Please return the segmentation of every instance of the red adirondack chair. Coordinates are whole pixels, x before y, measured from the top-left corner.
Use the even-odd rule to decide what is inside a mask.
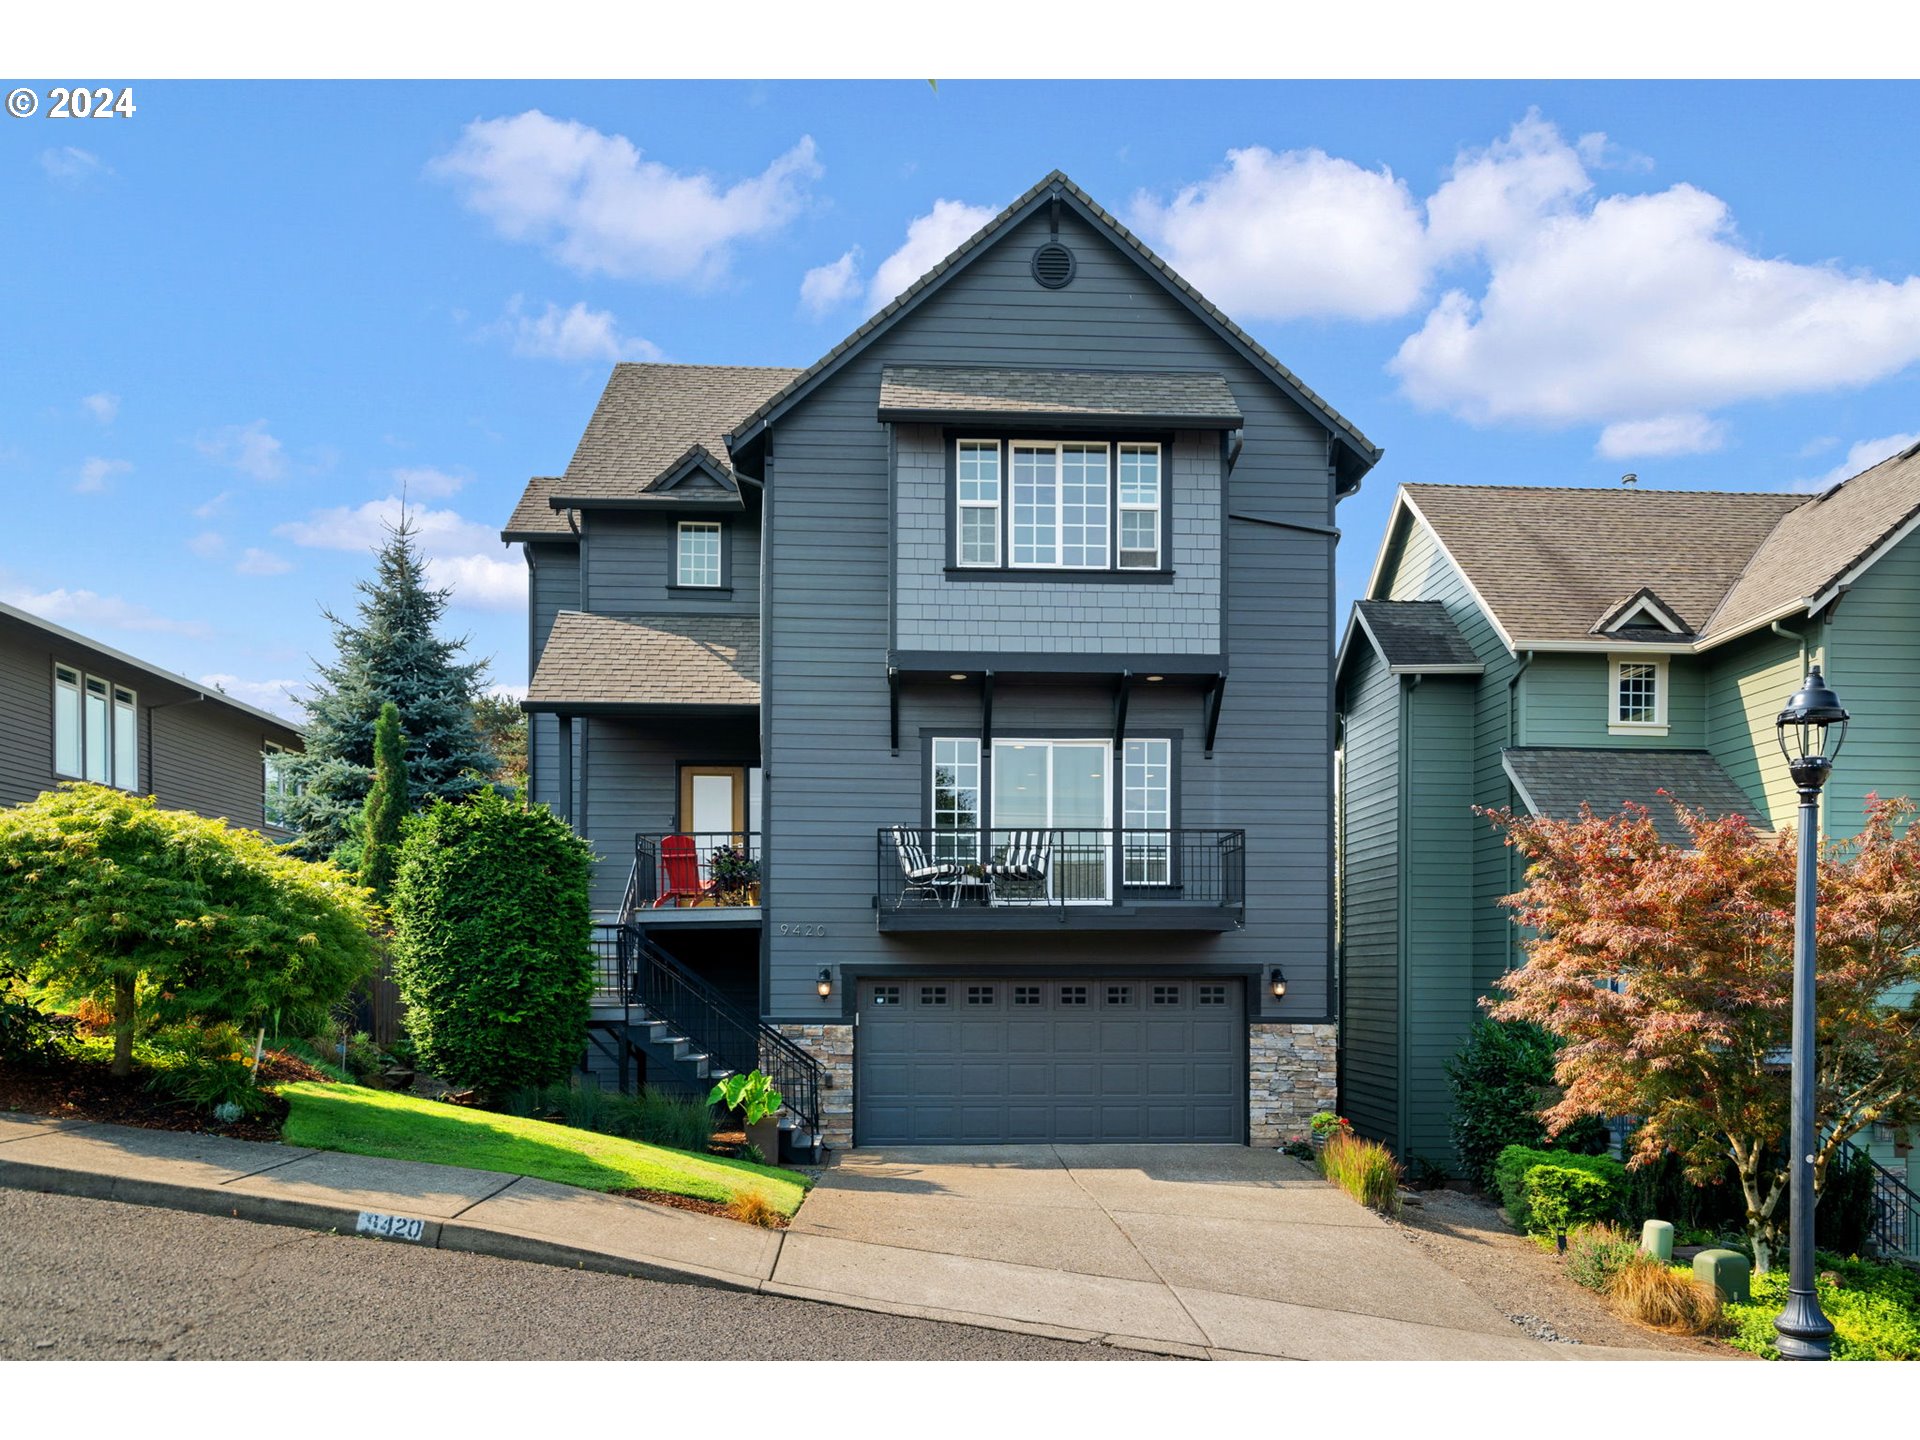
[[[654,903],[654,908],[678,904],[683,900],[698,900],[705,897],[706,889],[700,877],[698,851],[694,840],[690,835],[678,834],[663,837],[660,846],[661,892]]]

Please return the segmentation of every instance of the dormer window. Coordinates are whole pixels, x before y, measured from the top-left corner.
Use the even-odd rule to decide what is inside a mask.
[[[955,567],[969,569],[1162,572],[1166,569],[1164,447],[1159,441],[1055,439],[960,439],[954,442],[952,555]]]
[[[1668,732],[1667,714],[1668,662],[1664,657],[1615,655],[1609,658],[1611,673],[1609,731],[1616,734],[1664,734]]]

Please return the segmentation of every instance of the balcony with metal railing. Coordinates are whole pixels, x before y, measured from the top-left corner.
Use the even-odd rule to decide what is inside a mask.
[[[761,919],[762,859],[760,834],[752,831],[685,832],[637,835],[627,894],[622,907],[624,914],[643,914],[644,924],[758,925]]]
[[[1224,931],[1241,928],[1245,920],[1245,833],[1237,829],[1064,829],[1004,828],[930,831],[918,825],[882,826],[876,838],[876,907],[882,931],[1041,929]]]

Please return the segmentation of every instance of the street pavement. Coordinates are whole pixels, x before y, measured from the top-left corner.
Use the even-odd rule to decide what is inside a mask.
[[[750,1356],[768,1360],[1053,1360],[1154,1358],[1131,1351],[876,1313],[734,1290],[644,1280],[122,1203],[0,1188],[0,1359],[697,1360]]]

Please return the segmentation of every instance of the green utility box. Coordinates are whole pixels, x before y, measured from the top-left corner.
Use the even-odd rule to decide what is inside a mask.
[[[1639,1249],[1664,1264],[1671,1262],[1674,1242],[1674,1227],[1669,1221],[1650,1219],[1644,1222]]]
[[[1696,1254],[1693,1263],[1693,1273],[1696,1280],[1717,1287],[1727,1303],[1749,1303],[1751,1299],[1750,1281],[1751,1269],[1748,1259],[1737,1252],[1726,1249],[1709,1249]]]

